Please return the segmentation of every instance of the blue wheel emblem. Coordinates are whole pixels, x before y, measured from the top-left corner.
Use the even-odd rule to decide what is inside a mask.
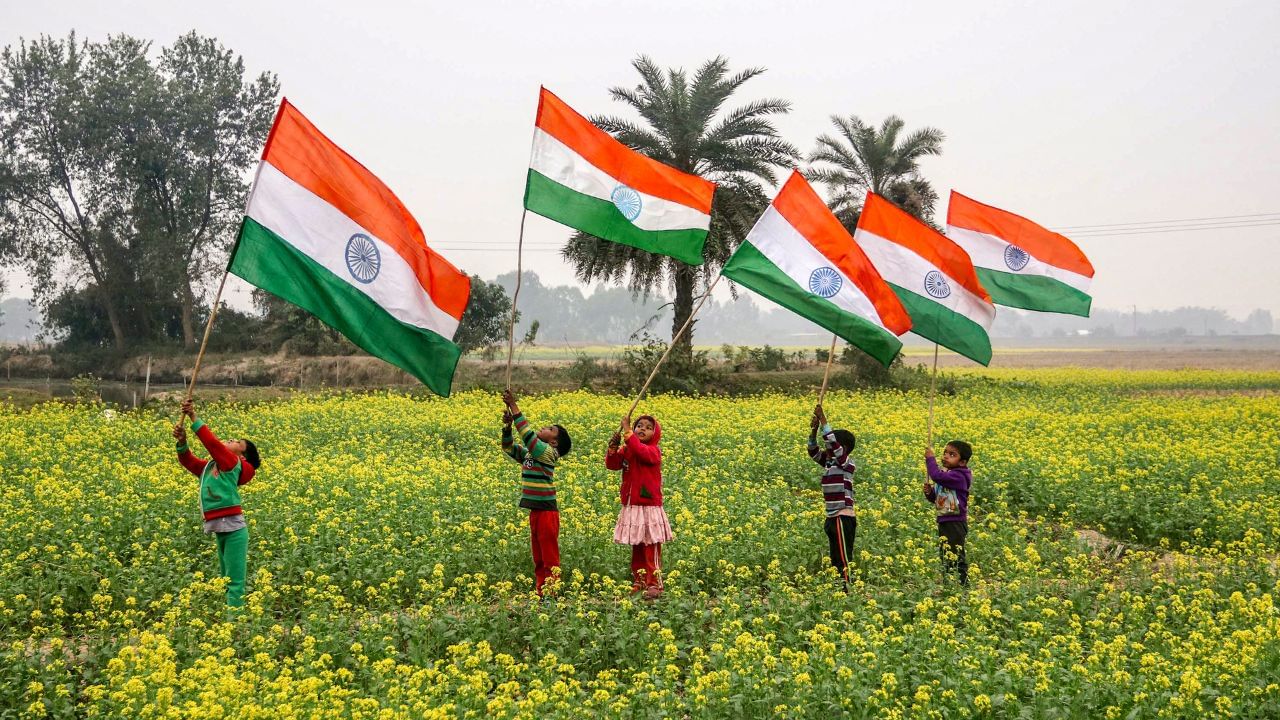
[[[811,292],[823,298],[832,298],[840,291],[843,281],[842,276],[832,268],[823,266],[814,270],[809,279],[809,288]]]
[[[931,296],[938,299],[943,299],[947,297],[951,294],[951,289],[945,277],[938,270],[932,270],[925,275],[924,282],[924,287],[927,293]]]
[[[1026,251],[1019,247],[1011,244],[1004,249],[1004,260],[1007,266],[1012,270],[1019,271],[1026,267],[1030,260],[1030,256]]]
[[[348,270],[354,279],[363,284],[367,284],[373,281],[379,274],[381,263],[380,252],[374,242],[366,235],[358,233],[351,236],[346,245],[345,254],[345,259]]]
[[[624,185],[619,185],[611,192],[611,199],[613,203],[625,218],[633,222],[638,218],[642,209],[642,199],[638,192]]]

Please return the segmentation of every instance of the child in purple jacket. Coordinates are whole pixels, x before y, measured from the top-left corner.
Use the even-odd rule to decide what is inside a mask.
[[[930,480],[923,485],[925,498],[936,506],[940,555],[942,559],[944,581],[952,571],[956,572],[961,586],[967,586],[967,564],[965,550],[965,542],[967,534],[967,507],[973,474],[967,464],[972,455],[972,446],[965,441],[953,440],[946,445],[942,456],[940,469],[932,447],[927,447],[925,453],[926,466]]]

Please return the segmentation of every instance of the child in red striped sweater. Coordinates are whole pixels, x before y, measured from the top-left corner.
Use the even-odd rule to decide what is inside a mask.
[[[559,520],[554,474],[557,462],[571,451],[571,438],[565,428],[557,424],[534,430],[522,414],[512,390],[508,389],[502,394],[506,409],[503,416],[502,446],[504,453],[522,465],[520,507],[530,510],[529,518],[531,546],[534,567],[536,592],[541,597],[547,584],[557,582],[560,574],[560,556],[558,544]],[[521,438],[521,444],[516,444],[512,431],[513,422]]]

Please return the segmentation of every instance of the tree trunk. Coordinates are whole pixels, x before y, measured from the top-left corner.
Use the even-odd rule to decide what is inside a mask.
[[[121,321],[115,300],[111,297],[110,293],[101,292],[102,300],[112,330],[115,346],[117,351],[125,351],[127,343],[125,333]]]
[[[186,277],[183,282],[181,301],[181,320],[184,349],[188,352],[194,350],[196,346],[194,321],[193,316],[194,296],[191,286],[190,278]]]
[[[672,330],[673,343],[672,355],[689,362],[692,358],[692,341],[693,325],[678,339],[674,338],[676,334],[689,318],[692,312],[694,304],[694,290],[698,272],[697,268],[681,263],[673,263],[677,266],[674,272],[675,295],[673,307],[674,311]]]

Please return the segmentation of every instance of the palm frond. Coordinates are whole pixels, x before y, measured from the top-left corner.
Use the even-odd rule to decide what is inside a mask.
[[[670,148],[667,140],[650,129],[641,126],[631,121],[608,116],[591,116],[590,121],[598,127],[609,133],[625,145],[644,154],[664,162],[670,158]]]
[[[716,141],[731,140],[745,135],[756,134],[776,135],[777,131],[772,124],[764,120],[764,116],[788,113],[791,107],[789,102],[778,99],[764,99],[749,103],[731,111],[706,132],[705,138]]]

